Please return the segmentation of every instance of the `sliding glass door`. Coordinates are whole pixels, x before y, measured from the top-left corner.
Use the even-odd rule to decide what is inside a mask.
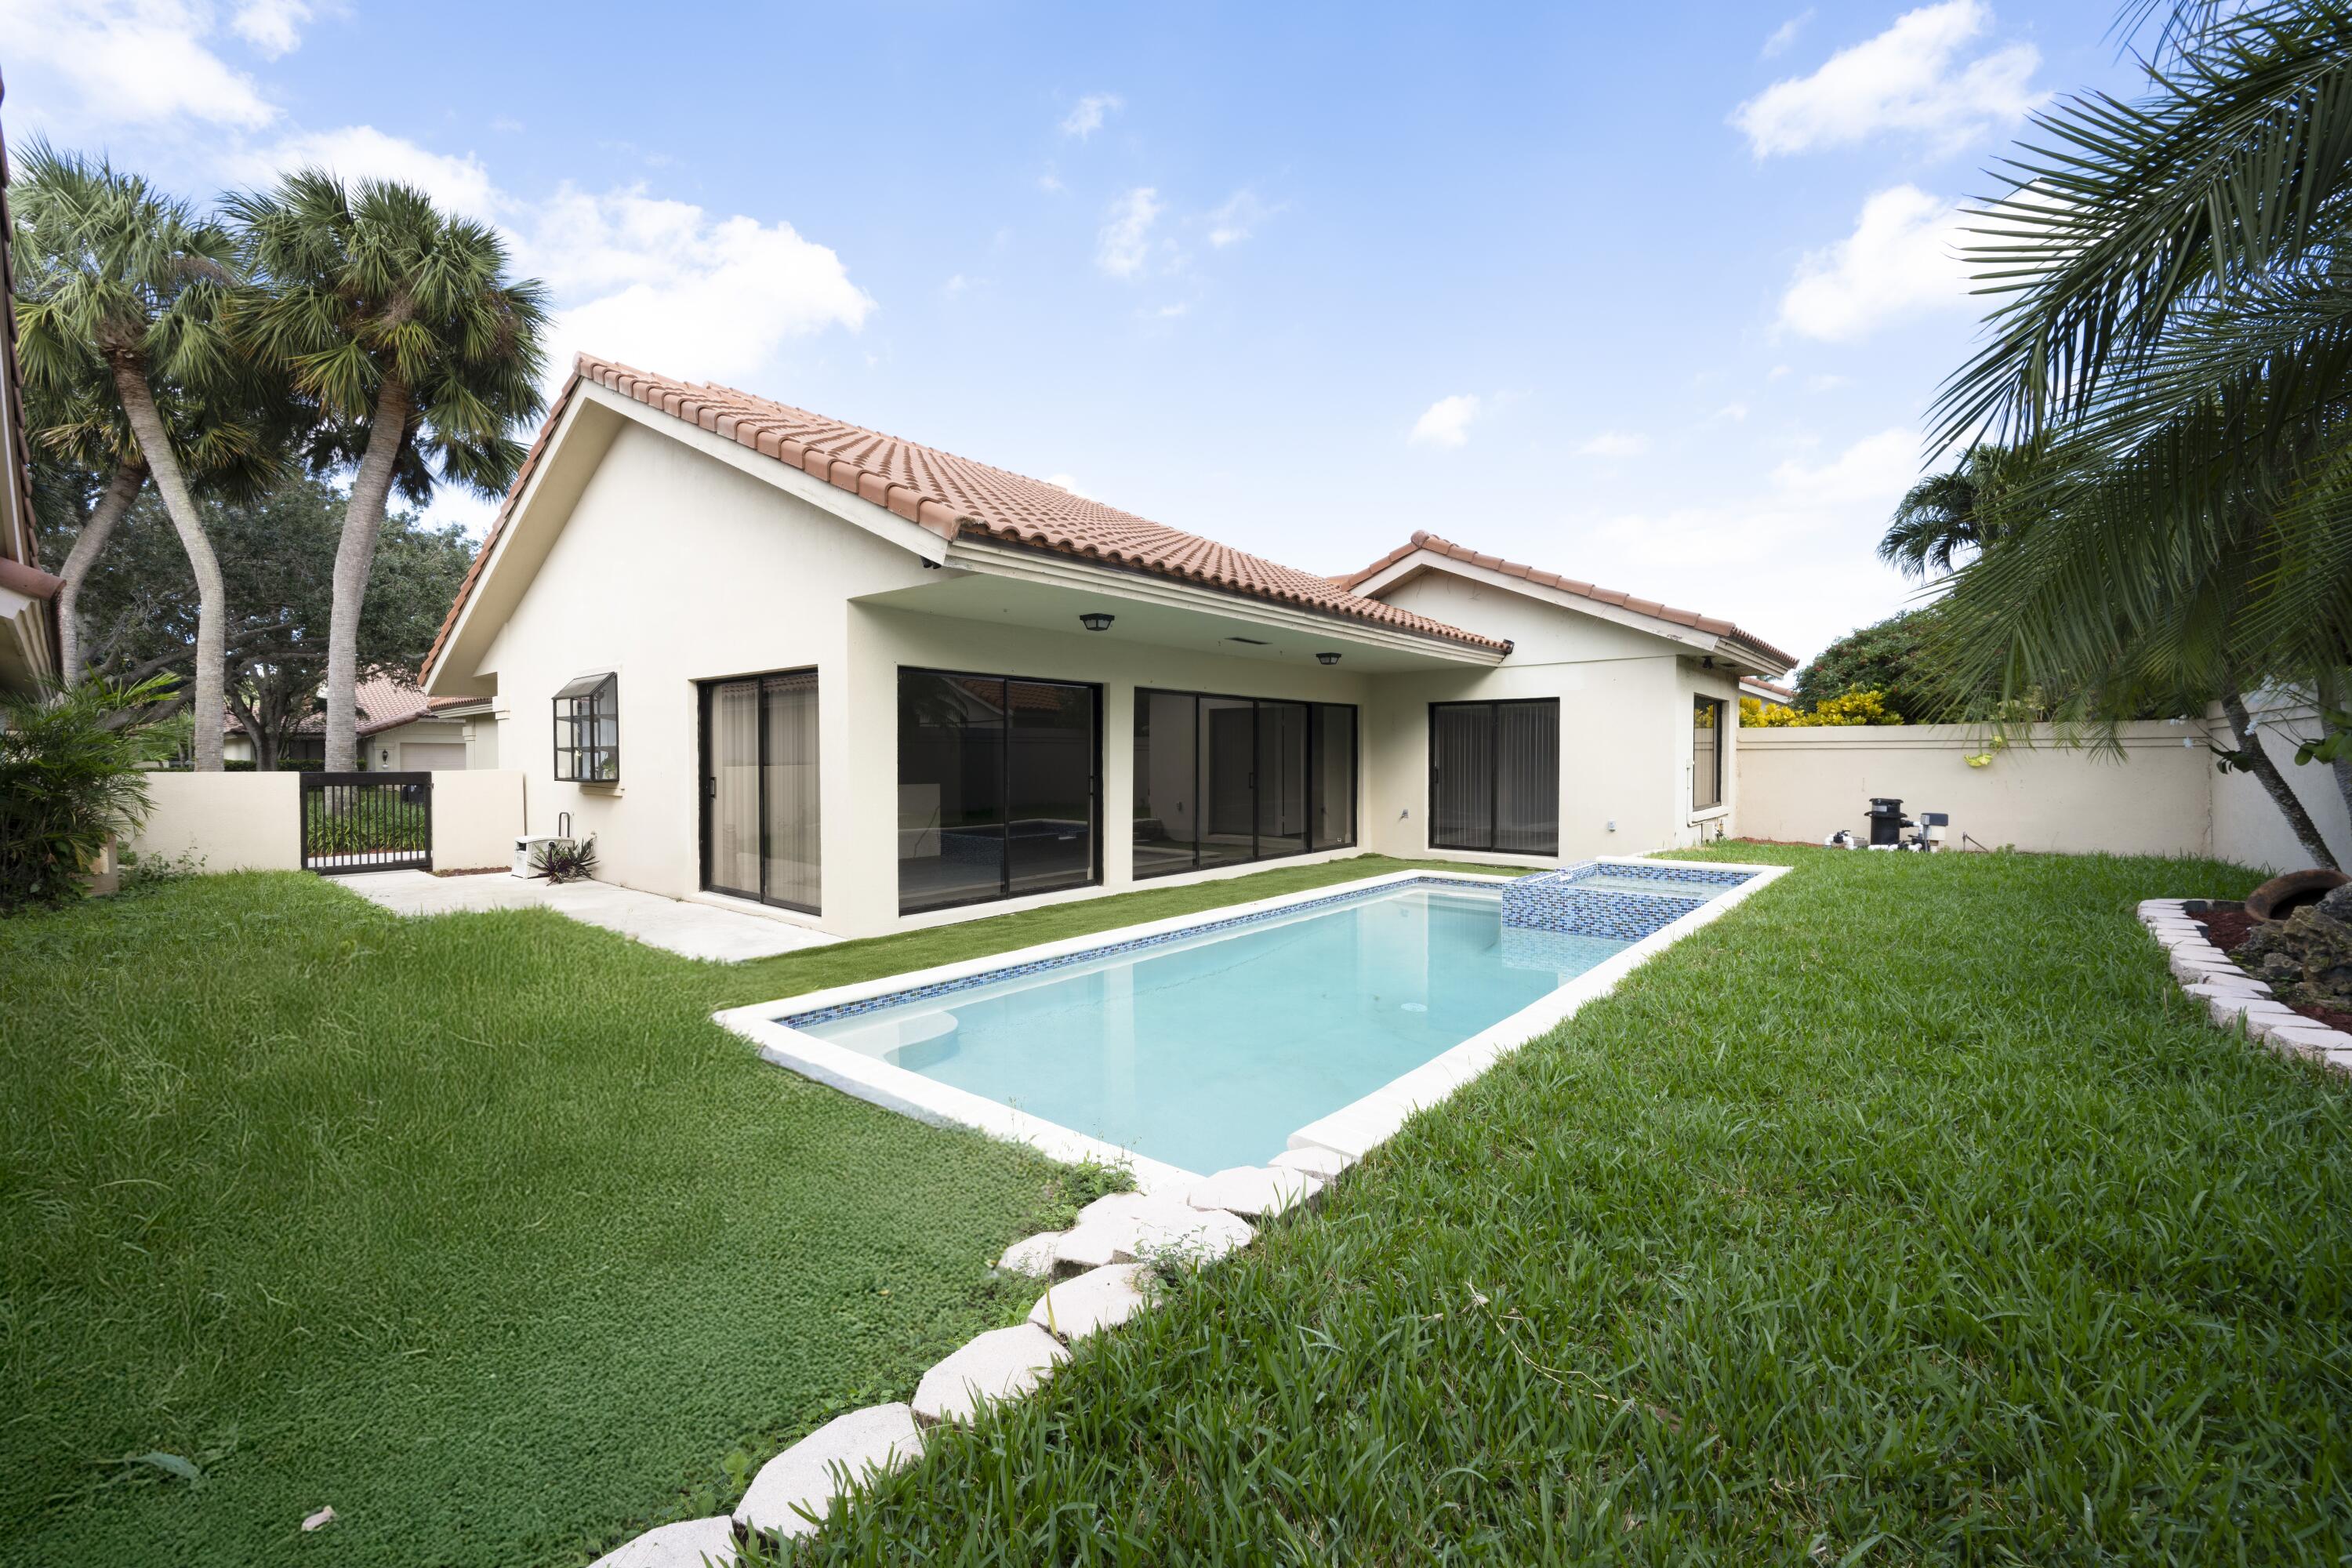
[[[703,886],[708,889],[811,913],[821,910],[821,868],[816,672],[804,670],[703,684],[701,689]]]
[[[1558,854],[1559,748],[1559,702],[1555,700],[1514,701],[1436,703],[1431,704],[1429,841],[1432,847],[1544,856]]]
[[[898,826],[899,909],[908,913],[1087,885],[1098,881],[1099,689],[1090,685],[902,668],[898,701]]]
[[[1140,879],[1353,845],[1356,837],[1357,714],[1351,706],[1138,689],[1136,700],[1133,835],[1134,875]]]

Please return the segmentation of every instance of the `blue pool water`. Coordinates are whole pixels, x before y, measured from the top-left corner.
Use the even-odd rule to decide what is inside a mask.
[[[1360,1098],[1513,1014],[1629,944],[1603,938],[1502,929],[1500,893],[1456,886],[1401,885],[1276,919],[839,1016],[782,1017],[797,1029],[1171,1164],[1201,1173],[1264,1162],[1283,1149],[1290,1132]]]

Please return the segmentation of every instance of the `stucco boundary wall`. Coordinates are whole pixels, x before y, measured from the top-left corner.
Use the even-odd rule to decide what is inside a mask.
[[[1907,815],[1937,810],[1949,814],[1948,847],[2211,856],[2259,868],[2296,868],[2308,863],[2271,797],[2252,775],[2218,770],[2212,748],[2235,745],[2217,711],[2200,720],[2134,722],[2119,728],[2121,753],[2068,742],[2048,726],[2012,741],[1979,768],[1966,761],[1990,749],[1987,731],[1972,724],[1742,729],[1736,752],[1739,787],[1738,834],[1748,837],[1818,843],[1840,827],[1865,834],[1870,797],[1897,796]],[[2352,824],[2329,769],[2294,763],[2295,746],[2317,731],[2307,705],[2257,702],[2257,735],[2340,858],[2352,865]]]
[[[156,772],[146,778],[153,810],[128,847],[144,858],[196,858],[205,871],[300,870],[299,774],[294,772],[214,773]],[[437,869],[510,865],[514,837],[524,830],[524,778],[518,770],[446,770],[434,772],[434,863]]]

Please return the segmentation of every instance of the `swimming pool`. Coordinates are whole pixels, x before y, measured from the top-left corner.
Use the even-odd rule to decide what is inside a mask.
[[[1551,874],[1576,892],[1557,930],[1506,924],[1505,888],[1535,879],[1406,873],[729,1012],[719,1019],[760,1042],[768,1059],[903,1111],[1024,1139],[1062,1157],[1124,1158],[1145,1184],[1265,1161],[1301,1142],[1336,1147],[1435,1100],[1568,1012],[1759,875],[1664,880],[1603,862]]]

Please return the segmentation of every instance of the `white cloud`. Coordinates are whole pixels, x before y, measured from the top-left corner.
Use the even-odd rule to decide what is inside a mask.
[[[960,272],[950,276],[943,286],[943,291],[950,296],[961,294],[971,287],[970,281],[964,274]]]
[[[1048,171],[1038,175],[1035,182],[1038,189],[1047,194],[1063,194],[1066,189],[1065,184],[1055,173]]]
[[[1948,151],[2016,121],[2044,99],[2028,84],[2041,57],[2031,44],[2011,44],[1963,61],[1964,47],[1990,29],[1993,13],[1981,0],[1945,0],[1905,14],[1879,36],[1837,53],[1810,77],[1780,80],[1738,107],[1731,118],[1759,158],[1856,143],[1892,132],[1917,133]]]
[[[1737,423],[1745,422],[1750,411],[1747,403],[1735,402],[1727,405],[1717,410],[1713,418]]]
[[[716,216],[693,205],[651,196],[640,186],[592,195],[567,186],[532,216],[523,247],[524,268],[544,277],[565,305],[558,322],[553,364],[560,372],[579,349],[688,378],[747,378],[765,367],[786,341],[839,325],[856,331],[877,305],[852,280],[835,251],[801,237],[787,222],[766,224],[748,216]]]
[[[1103,272],[1117,278],[1132,278],[1141,272],[1148,258],[1151,227],[1164,209],[1153,186],[1133,188],[1112,205],[1098,236],[1097,263]]]
[[[71,86],[88,110],[98,111],[111,127],[184,120],[255,131],[271,122],[278,114],[247,75],[232,68],[206,45],[215,26],[210,8],[176,0],[0,0],[0,37],[7,38],[14,64],[34,64],[54,70]]]
[[[1815,15],[1814,8],[1810,7],[1783,22],[1767,39],[1760,51],[1762,57],[1768,58],[1774,58],[1785,51],[1794,41],[1800,33]]]
[[[1857,340],[1893,318],[1924,309],[1951,309],[1969,305],[1968,270],[1958,251],[1960,241],[1958,207],[1905,184],[1874,195],[1865,203],[1853,233],[1843,240],[1803,257],[1781,301],[1779,325],[1801,335],[1837,342]]]
[[[1167,320],[1183,317],[1190,311],[1190,302],[1180,301],[1160,306],[1154,313],[1158,319]]]
[[[1576,456],[1607,458],[1622,458],[1642,456],[1648,448],[1647,437],[1636,433],[1611,430],[1598,433],[1573,448]]]
[[[236,182],[256,188],[274,184],[280,175],[305,168],[320,168],[352,182],[370,178],[404,183],[424,190],[446,211],[488,221],[497,216],[502,203],[487,166],[473,154],[441,154],[365,124],[290,136],[265,149],[244,153],[229,160],[228,166]]]
[[[1094,494],[1083,487],[1075,477],[1066,473],[1057,473],[1046,477],[1045,482],[1059,488],[1082,500],[1099,500]]]
[[[1468,426],[1481,413],[1481,399],[1474,395],[1454,395],[1437,400],[1423,413],[1412,427],[1409,439],[1415,444],[1457,448],[1466,444]]]
[[[1776,493],[1787,503],[1807,507],[1879,505],[1888,513],[1922,472],[1919,437],[1915,431],[1896,426],[1854,443],[1826,463],[1810,467],[1792,458],[1776,466],[1770,478]]]
[[[1103,125],[1107,113],[1123,108],[1123,100],[1116,93],[1094,93],[1083,96],[1060,123],[1061,134],[1086,140]]]
[[[1280,206],[1267,205],[1246,186],[1236,192],[1209,216],[1210,229],[1208,237],[1212,246],[1221,248],[1250,237],[1255,226],[1282,210]]]
[[[312,18],[313,8],[302,0],[247,0],[236,8],[233,20],[235,30],[264,56],[275,59],[299,47],[301,26]]]

